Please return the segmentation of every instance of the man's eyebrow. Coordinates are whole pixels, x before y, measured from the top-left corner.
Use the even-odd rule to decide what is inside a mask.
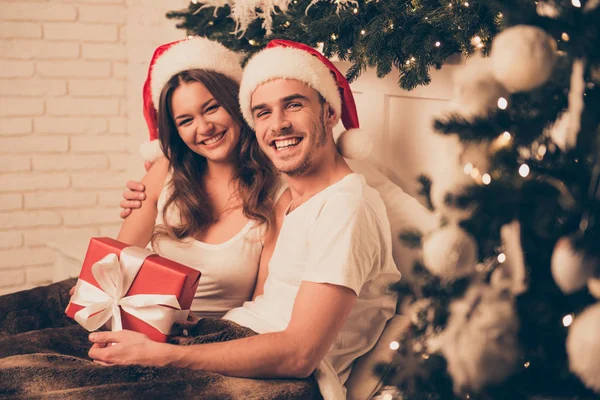
[[[253,113],[258,110],[268,108],[267,104],[263,103],[256,105],[251,108],[251,113]]]
[[[297,93],[290,95],[283,98],[282,101],[284,102],[288,102],[292,100],[302,100],[309,101],[309,98],[301,94]]]
[[[204,109],[209,103],[215,100],[215,99],[211,97],[210,99],[209,99],[201,105],[200,109]],[[175,120],[180,119],[184,117],[188,116],[188,114],[183,114],[178,116],[177,117],[176,115]]]

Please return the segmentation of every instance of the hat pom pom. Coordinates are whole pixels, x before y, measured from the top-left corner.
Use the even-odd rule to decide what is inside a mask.
[[[352,128],[341,133],[337,141],[337,146],[338,150],[344,158],[354,159],[359,160],[367,157],[371,151],[373,146],[371,136],[364,131],[358,128]]]
[[[148,141],[142,144],[139,149],[139,152],[142,157],[144,161],[148,161],[152,163],[164,155],[163,154],[159,141],[156,138],[155,140]]]

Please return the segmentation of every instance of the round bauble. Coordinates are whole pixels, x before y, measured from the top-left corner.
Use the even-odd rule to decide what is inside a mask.
[[[485,284],[477,284],[470,287],[463,298],[453,301],[450,306],[450,315],[447,326],[439,338],[435,338],[428,343],[431,348],[435,348],[443,354],[448,364],[448,371],[452,378],[455,393],[460,394],[480,391],[487,386],[501,383],[515,371],[518,365],[520,353],[517,336],[519,328],[519,322],[512,297]]]
[[[450,108],[465,118],[482,117],[498,107],[498,101],[500,97],[508,98],[508,92],[504,86],[494,77],[490,58],[486,59],[476,56],[469,60],[465,66],[454,75],[454,93]]]
[[[469,275],[474,272],[477,261],[477,244],[475,240],[472,236],[455,224],[449,224],[433,232],[426,237],[423,244],[423,262],[426,267],[431,273],[444,279],[458,279]]]
[[[566,294],[570,294],[582,289],[586,284],[589,278],[593,276],[595,268],[594,262],[582,253],[577,251],[573,248],[572,239],[568,237],[563,237],[557,241],[551,259],[551,272],[557,286]]]
[[[556,61],[556,41],[541,28],[525,25],[518,25],[502,31],[493,41],[491,53],[493,74],[498,81],[511,92],[529,91],[542,85],[549,79]]]
[[[587,282],[588,289],[591,295],[595,298],[599,300],[600,300],[600,278],[589,278]]]
[[[566,343],[570,370],[581,379],[582,382],[589,388],[600,393],[600,357],[597,356],[600,352],[600,302],[588,307],[579,315],[575,319],[570,327]]]

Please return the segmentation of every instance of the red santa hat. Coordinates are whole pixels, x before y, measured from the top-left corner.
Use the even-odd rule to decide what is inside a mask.
[[[296,42],[284,40],[272,40],[265,49],[253,56],[244,69],[243,77],[240,87],[240,106],[245,119],[250,126],[254,128],[254,122],[251,110],[251,97],[256,88],[262,84],[275,79],[294,79],[302,82],[319,92],[335,111],[337,118],[341,118],[346,131],[342,132],[336,143],[339,151],[346,158],[360,159],[366,157],[372,149],[371,137],[365,132],[359,129],[359,122],[353,95],[348,82],[342,73],[325,57],[318,51],[308,46]]]
[[[144,160],[153,162],[160,157],[162,153],[158,139],[157,119],[157,111],[161,93],[165,85],[173,76],[186,70],[195,69],[209,70],[221,73],[239,83],[242,75],[242,70],[239,55],[218,43],[202,37],[194,37],[188,39],[172,42],[159,46],[155,51],[150,62],[148,73],[143,89],[143,99],[144,115],[149,131],[149,141],[140,146],[140,153]]]

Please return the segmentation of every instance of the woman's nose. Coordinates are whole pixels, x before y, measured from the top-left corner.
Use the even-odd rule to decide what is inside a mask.
[[[197,134],[204,136],[208,136],[212,134],[214,131],[214,126],[212,122],[208,121],[207,121],[203,118],[199,118],[198,121],[197,129],[196,130]]]

